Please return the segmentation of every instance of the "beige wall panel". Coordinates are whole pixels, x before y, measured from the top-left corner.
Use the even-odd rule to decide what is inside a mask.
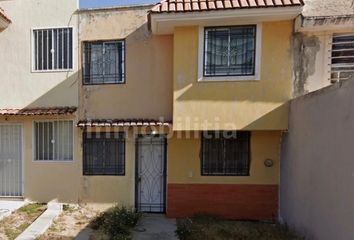
[[[67,0],[63,1],[53,0],[17,0],[15,1],[1,1],[0,6],[5,10],[7,15],[11,18],[12,22],[7,28],[0,33],[0,80],[1,84],[0,93],[0,108],[26,108],[56,106],[78,106],[78,51],[77,40],[78,22],[76,11],[78,7],[78,0]],[[73,34],[74,38],[73,45],[74,50],[73,61],[73,71],[68,71],[32,72],[32,60],[33,56],[32,51],[32,29],[37,28],[45,28],[68,27],[73,27]]]
[[[98,40],[105,40],[126,39],[126,84],[84,86],[81,90],[80,96],[82,108],[80,118],[87,118],[91,119],[98,118],[149,118],[158,119],[162,117],[166,120],[172,120],[172,84],[173,36],[152,36],[147,27],[147,12],[150,7],[141,7],[137,8],[129,8],[83,11],[80,14],[80,42]]]

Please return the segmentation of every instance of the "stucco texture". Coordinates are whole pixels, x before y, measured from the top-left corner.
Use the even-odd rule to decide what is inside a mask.
[[[0,5],[11,18],[12,22],[6,29],[0,32],[0,80],[1,84],[0,93],[0,108],[26,108],[60,106],[78,106],[78,71],[77,54],[78,50],[77,41],[77,17],[76,12],[78,5],[78,0],[72,0],[61,1],[53,0],[21,0],[19,1],[1,1]],[[32,38],[32,30],[36,28],[46,28],[67,27],[73,27],[73,34],[74,38],[73,45],[74,50],[73,61],[73,69],[69,71],[64,71],[32,72],[33,59]]]
[[[174,34],[174,95],[173,116],[174,130],[282,130],[287,129],[287,118],[288,108],[287,101],[291,98],[292,86],[292,66],[291,41],[293,24],[290,20],[280,22],[262,22],[262,43],[260,80],[222,81],[204,82],[198,80],[198,41],[199,27],[176,27]]]
[[[281,135],[281,131],[252,131],[251,136],[251,143],[250,176],[244,177],[229,177],[207,176],[201,176],[201,162],[200,157],[201,139],[193,137],[193,134],[180,132],[168,141],[168,184],[179,184],[264,184],[277,185],[279,182],[279,158]],[[274,166],[270,168],[265,167],[264,162],[267,159],[272,159],[274,162]]]
[[[80,13],[80,35],[81,49],[84,41],[107,40],[112,40],[125,39],[126,49],[126,84],[115,84],[91,86],[87,85],[80,88],[80,101],[82,110],[80,114],[80,118],[93,118],[97,119],[104,118],[143,118],[158,119],[162,118],[166,121],[172,121],[172,76],[173,42],[172,36],[155,36],[148,30],[147,21],[147,12],[151,7],[145,7],[109,9],[82,11]]]
[[[80,172],[80,202],[93,203],[118,203],[127,206],[132,207],[134,206],[135,184],[135,139],[131,130],[126,137],[125,148],[125,176],[85,176]],[[108,132],[118,132],[123,130],[118,128],[117,128],[108,130]],[[99,131],[99,129],[90,129],[93,131]],[[83,156],[80,157],[83,159]]]
[[[354,218],[354,198],[353,191],[354,163],[353,159],[354,133],[353,117],[354,113],[354,80],[339,83],[299,98],[291,102],[289,133],[284,139],[281,160],[280,210],[281,218],[291,227],[303,233],[310,239],[330,240],[335,239],[341,240],[354,239],[354,230],[353,226]]]
[[[28,200],[40,202],[48,202],[54,200],[61,202],[78,202],[79,196],[80,171],[81,167],[80,150],[78,129],[74,126],[74,150],[73,161],[62,162],[34,161],[34,141],[33,127],[34,121],[53,120],[59,120],[64,119],[76,121],[74,116],[51,117],[45,116],[32,118],[26,117],[14,117],[0,117],[0,123],[5,125],[10,124],[20,124],[22,127],[22,146],[23,178],[23,197]]]
[[[307,17],[316,16],[332,16],[349,15],[353,15],[354,13],[354,4],[353,0],[304,0],[305,4],[302,14]]]

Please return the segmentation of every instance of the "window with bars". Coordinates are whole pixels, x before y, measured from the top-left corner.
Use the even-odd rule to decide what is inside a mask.
[[[331,67],[331,81],[335,82],[336,81],[349,79],[354,77],[354,34],[342,34],[333,36],[332,43]]]
[[[73,121],[64,121],[59,121],[37,122],[34,123],[34,129],[35,161],[73,161]]]
[[[204,35],[204,60],[203,73],[205,77],[216,76],[251,76],[255,75],[256,37],[256,25],[248,25],[246,26],[220,27],[211,27],[205,28]]]
[[[84,143],[83,175],[117,175],[121,176],[125,175],[125,137],[124,133],[94,132],[85,132],[83,141]]]
[[[243,131],[241,132],[203,132],[201,155],[202,161],[201,166],[202,176],[249,176],[250,166],[250,132]]]
[[[125,82],[125,40],[118,40],[116,41],[107,41],[85,42],[84,45],[84,62],[83,81],[85,85],[104,84],[116,84]]]
[[[52,29],[39,29],[33,30],[34,61],[33,66],[34,71],[46,71],[67,70],[71,70],[73,67],[73,28],[54,28]]]

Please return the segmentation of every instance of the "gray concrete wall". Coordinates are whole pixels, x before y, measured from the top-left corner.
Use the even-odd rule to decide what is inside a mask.
[[[350,15],[354,14],[354,1],[352,0],[304,0],[305,4],[304,9],[302,14],[305,16],[331,16],[346,15]]]
[[[280,218],[299,231],[306,234],[310,239],[331,240],[343,240],[354,239],[354,113],[354,79],[345,82],[339,83],[296,99],[291,102],[290,113],[289,131],[285,136],[282,148],[280,191]]]

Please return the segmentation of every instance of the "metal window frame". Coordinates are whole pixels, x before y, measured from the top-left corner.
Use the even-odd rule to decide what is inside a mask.
[[[124,38],[122,39],[106,39],[100,40],[86,41],[82,41],[81,44],[81,59],[82,71],[82,85],[85,86],[105,85],[115,85],[126,84],[127,78],[126,66],[127,60],[127,50],[126,39]],[[107,83],[85,83],[84,73],[85,63],[85,44],[90,43],[104,43],[106,42],[122,42],[123,44],[123,53],[124,59],[123,64],[124,74],[122,74],[123,80],[124,81],[117,82],[111,83],[113,82]]]
[[[354,75],[354,55],[345,57],[333,57],[333,52],[340,52],[340,50],[334,50],[333,47],[334,45],[338,45],[347,43],[351,44],[350,43],[354,44],[354,40],[349,42],[335,43],[334,44],[334,39],[337,37],[342,37],[349,36],[354,38],[354,32],[349,33],[348,31],[348,33],[344,33],[334,34],[331,36],[330,44],[329,49],[330,47],[330,56],[329,54],[330,62],[330,74],[329,78],[331,82],[341,81],[342,80],[346,80],[341,78],[340,79],[340,73],[343,72],[347,72],[352,73],[353,77]],[[333,64],[333,59],[338,59],[340,58],[353,58],[353,63],[352,65],[346,64]],[[346,70],[342,71],[338,70],[339,71],[334,71],[333,68],[353,68],[353,70]],[[334,73],[338,73],[339,75],[339,77],[337,78],[332,78],[332,74]],[[341,50],[344,51],[353,51],[353,49],[348,49],[350,50]]]
[[[91,177],[100,176],[107,177],[111,176],[116,177],[122,177],[126,176],[126,154],[127,150],[126,152],[127,143],[126,145],[127,138],[126,133],[121,131],[119,132],[106,132],[102,131],[96,132],[92,132],[84,131],[82,134],[82,146],[83,144],[82,151],[82,166],[83,164],[82,171],[82,175],[84,176]],[[85,158],[85,148],[84,146],[86,137],[88,133],[93,134],[118,134],[123,136],[123,144],[124,154],[122,154],[124,158],[123,160],[124,164],[123,173],[113,174],[101,174],[91,173],[89,174],[84,172]]]
[[[219,174],[221,173],[216,174],[212,174],[204,173],[203,169],[204,153],[203,155],[204,149],[204,132],[201,132],[200,151],[199,156],[200,154],[200,170],[201,176],[210,177],[250,177],[251,165],[252,160],[251,159],[251,144],[252,132],[250,131],[244,131],[243,132],[247,132],[249,133],[248,144],[248,150],[249,148],[248,155],[248,174],[244,175],[240,175],[236,173],[229,174],[231,173],[223,174]],[[238,132],[242,132],[242,131],[235,131]]]
[[[12,122],[10,123],[0,123],[0,126],[20,126],[21,128],[21,139],[22,143],[21,150],[21,161],[22,167],[21,172],[22,176],[21,183],[22,191],[21,196],[17,196],[18,197],[22,198],[24,196],[25,190],[25,167],[26,169],[25,162],[25,140],[24,127],[24,123],[18,122]],[[0,197],[5,199],[9,198],[13,198],[16,197],[16,196],[6,197],[8,196],[0,196]]]
[[[197,82],[200,83],[226,82],[245,82],[243,81],[250,82],[248,81],[256,82],[261,80],[262,54],[262,46],[263,44],[262,39],[263,23],[259,21],[242,21],[240,22],[229,22],[224,25],[216,24],[203,24],[199,26],[198,41],[198,69]],[[245,25],[257,25],[256,42],[256,47],[255,52],[256,56],[255,61],[255,75],[249,76],[227,76],[223,77],[219,76],[214,76],[207,77],[203,76],[204,60],[204,28],[209,27],[242,26]]]
[[[164,139],[164,191],[164,201],[163,212],[152,212],[150,213],[157,214],[163,214],[167,213],[167,209],[168,201],[167,203],[168,179],[168,152],[167,154],[168,148],[168,144],[167,135],[165,134],[138,134],[135,138],[135,176],[134,178],[135,192],[134,196],[135,200],[135,209],[138,209],[138,198],[139,192],[138,194],[139,189],[138,184],[139,166],[138,151],[139,151],[138,146],[139,142],[139,138],[146,136],[163,137]]]
[[[75,155],[75,127],[74,120],[70,119],[48,119],[42,119],[40,120],[33,120],[32,123],[32,162],[35,163],[70,163],[70,164],[74,163]],[[36,160],[36,146],[37,148],[36,141],[35,128],[35,124],[41,122],[57,122],[60,121],[68,121],[72,122],[73,140],[72,149],[73,155],[72,159],[68,160],[62,160],[58,159],[52,160]]]
[[[256,53],[258,49],[257,48],[258,28],[257,24],[249,24],[247,25],[238,25],[218,26],[204,27],[203,36],[203,66],[202,70],[204,79],[205,78],[218,77],[246,77],[255,76],[256,74],[257,61],[256,59],[257,55]],[[231,28],[236,28],[234,27],[241,28],[253,27],[255,31],[254,40],[254,47],[255,49],[253,55],[254,59],[253,70],[252,74],[224,74],[216,75],[212,74],[208,75],[205,73],[206,61],[207,40],[206,35],[207,35],[207,31],[211,29],[227,29],[230,31]]]
[[[31,42],[31,55],[32,53],[31,62],[31,73],[50,73],[69,72],[73,72],[76,66],[75,63],[75,46],[76,34],[75,29],[77,29],[73,26],[56,26],[52,27],[41,27],[31,28],[31,38],[30,36]],[[59,29],[72,29],[72,60],[71,58],[72,64],[72,68],[62,69],[58,69],[40,70],[36,70],[35,64],[36,62],[35,54],[36,56],[35,47],[35,43],[34,38],[35,40],[34,32],[36,31],[43,30],[41,31],[50,30],[57,30]]]

